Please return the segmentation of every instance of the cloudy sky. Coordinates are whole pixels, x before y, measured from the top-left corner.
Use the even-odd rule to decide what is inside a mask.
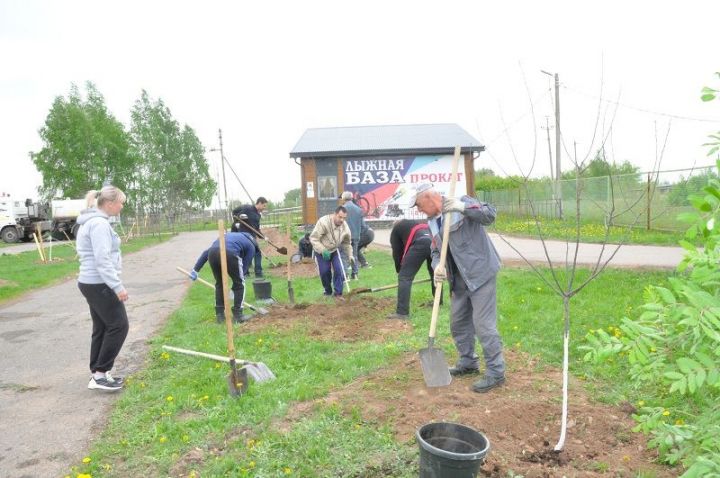
[[[720,1],[675,2],[617,1],[592,2],[366,1],[241,2],[221,1],[72,1],[0,0],[0,191],[21,197],[34,197],[41,180],[27,154],[42,147],[38,134],[55,96],[67,96],[72,83],[93,82],[105,98],[109,110],[127,126],[130,109],[145,88],[153,98],[161,97],[179,122],[193,126],[206,148],[218,147],[217,130],[223,130],[225,154],[251,194],[281,200],[285,191],[300,186],[299,167],[287,155],[307,127],[397,124],[457,123],[489,148],[474,164],[504,174],[548,175],[549,166],[545,119],[553,123],[552,82],[541,70],[560,74],[562,134],[567,152],[582,157],[607,134],[607,153],[618,162],[628,160],[646,170],[652,168],[667,128],[671,127],[661,169],[671,169],[712,164],[701,146],[709,133],[720,130],[720,102],[702,103],[699,99],[702,86],[720,86],[717,32]],[[231,198],[247,198],[228,170],[228,188]],[[213,176],[219,164],[219,153],[207,152]],[[563,169],[570,163],[564,150]]]

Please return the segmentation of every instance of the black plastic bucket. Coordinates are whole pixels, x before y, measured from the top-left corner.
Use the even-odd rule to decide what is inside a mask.
[[[420,478],[475,478],[481,466],[490,447],[489,441],[484,434],[464,425],[452,423],[429,423],[418,429],[416,433],[416,438],[420,447]]]
[[[272,285],[270,281],[263,279],[255,279],[253,282],[253,287],[256,300],[272,300]]]

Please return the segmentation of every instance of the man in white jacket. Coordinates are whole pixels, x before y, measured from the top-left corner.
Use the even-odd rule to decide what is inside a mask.
[[[339,250],[342,247],[345,254],[350,258],[350,262],[354,265],[355,260],[352,253],[350,230],[346,222],[347,214],[346,207],[338,206],[333,214],[329,214],[319,219],[310,235],[310,241],[312,245],[318,270],[324,290],[324,296],[342,297],[345,274]]]

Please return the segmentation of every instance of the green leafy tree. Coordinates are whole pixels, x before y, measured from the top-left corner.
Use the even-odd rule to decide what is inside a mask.
[[[84,99],[77,86],[73,84],[67,97],[57,96],[54,101],[43,126],[39,131],[44,147],[38,152],[30,152],[31,158],[43,179],[43,183],[39,190],[41,197],[48,200],[54,197],[81,198],[88,190],[100,188],[105,181],[110,181],[122,189],[126,189],[128,184],[132,182],[133,160],[129,153],[129,137],[122,124],[107,110],[104,99],[92,83],[86,82]]]
[[[281,207],[292,207],[300,205],[300,196],[301,192],[300,188],[296,188],[288,191],[284,194],[284,198],[281,204]]]
[[[720,476],[720,345],[720,226],[720,182],[716,174],[703,176],[707,182],[701,193],[689,196],[689,201],[695,211],[682,214],[680,218],[691,224],[681,245],[687,251],[678,268],[680,275],[669,279],[670,288],[648,287],[639,317],[623,317],[620,326],[610,334],[602,330],[593,331],[585,337],[588,345],[581,347],[586,351],[585,360],[601,363],[611,358],[626,361],[630,380],[657,391],[634,417],[639,423],[636,429],[652,435],[649,445],[657,448],[663,461],[672,464],[681,464],[686,468],[683,477]],[[716,91],[705,87],[702,99],[708,101],[715,98]],[[703,246],[699,251],[691,241],[702,240]],[[716,165],[720,171],[720,159]]]
[[[208,165],[204,155],[204,149],[192,128],[185,125],[182,129],[161,99],[154,100],[143,90],[141,96],[134,105],[131,112],[131,150],[136,162],[132,192],[140,210],[152,213],[164,212],[169,218],[188,210],[201,208],[210,204],[216,185],[210,176]]]

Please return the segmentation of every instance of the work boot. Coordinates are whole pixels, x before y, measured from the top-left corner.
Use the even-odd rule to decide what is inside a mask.
[[[479,369],[474,367],[465,367],[457,365],[449,368],[449,372],[451,376],[458,376],[475,374],[479,374]]]
[[[216,322],[219,323],[223,323],[225,322],[224,307],[216,307]]]
[[[232,313],[233,311],[233,321],[236,323],[243,323],[249,321],[253,316],[254,315],[248,314],[244,314],[242,308],[233,308]]]
[[[352,273],[351,276],[351,280],[358,280],[358,274],[356,273]]]
[[[476,382],[472,386],[472,391],[479,393],[485,393],[493,389],[500,386],[505,383],[505,376],[497,377],[486,376]]]

